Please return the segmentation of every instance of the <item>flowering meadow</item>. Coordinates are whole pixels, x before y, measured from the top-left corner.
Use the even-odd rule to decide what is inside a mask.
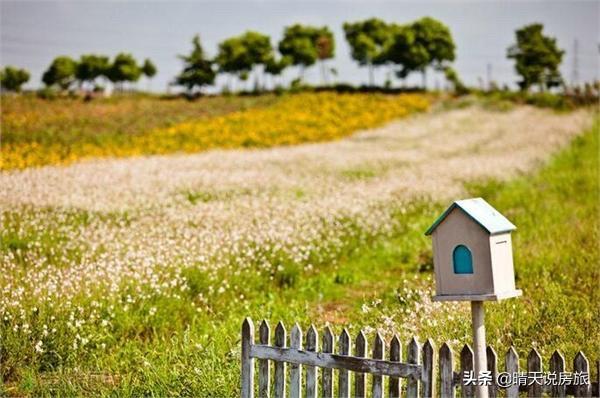
[[[0,169],[15,169],[48,164],[66,164],[83,158],[132,156],[146,154],[166,154],[176,152],[196,152],[214,148],[264,147],[339,139],[357,130],[378,126],[387,121],[428,109],[429,101],[422,95],[389,96],[322,93],[307,93],[277,98],[272,97],[249,99],[242,97],[205,98],[201,104],[183,106],[184,112],[176,112],[175,104],[181,105],[182,100],[146,100],[139,104],[122,101],[98,105],[74,104],[73,108],[56,109],[36,99],[23,100],[3,111],[3,128],[5,136]],[[111,119],[106,133],[100,135],[94,128]],[[189,119],[194,112],[198,117],[179,123],[172,123],[173,119]],[[92,131],[87,134],[80,132],[81,128]],[[272,106],[260,107],[269,102]],[[169,104],[164,110],[163,103]]]
[[[441,322],[455,326],[453,338],[462,338],[468,313],[461,305],[443,307],[428,300],[431,284],[427,242],[421,231],[449,199],[468,194],[472,183],[493,180],[500,184],[523,173],[530,173],[590,125],[591,115],[586,109],[563,114],[523,106],[501,112],[476,107],[423,113],[374,129],[389,120],[427,109],[427,100],[415,95],[392,97],[365,95],[302,94],[274,100],[273,104],[177,123],[134,135],[121,148],[109,143],[107,152],[78,152],[74,157],[132,155],[128,148],[142,148],[134,154],[158,153],[162,155],[87,160],[65,165],[1,171],[0,290],[1,375],[7,395],[204,395],[231,396],[238,389],[238,327],[244,316],[325,323],[366,322],[399,331],[405,336],[432,330]],[[391,302],[400,302],[402,311],[381,312]],[[10,159],[8,168],[28,167]],[[16,153],[16,146],[7,146],[8,159]]]

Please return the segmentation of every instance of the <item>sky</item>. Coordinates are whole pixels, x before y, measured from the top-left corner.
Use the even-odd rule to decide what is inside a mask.
[[[338,70],[334,81],[359,84],[368,82],[368,71],[358,66],[350,57],[350,51],[343,35],[342,24],[377,16],[389,22],[406,23],[424,16],[430,16],[440,20],[451,29],[457,48],[455,67],[466,84],[477,86],[487,83],[488,77],[500,84],[514,85],[518,79],[511,60],[506,59],[506,50],[514,41],[514,31],[525,24],[540,22],[544,24],[546,33],[557,38],[559,46],[566,51],[561,70],[567,82],[599,79],[600,21],[600,1],[350,1],[133,1],[16,1],[0,0],[0,64],[27,68],[33,74],[27,88],[39,88],[42,73],[57,55],[77,57],[86,53],[102,53],[112,57],[120,52],[128,52],[140,59],[149,58],[158,66],[158,75],[150,82],[140,81],[139,88],[164,91],[183,66],[177,55],[190,52],[192,36],[200,34],[203,46],[210,56],[214,56],[220,41],[248,30],[254,30],[270,35],[274,43],[280,40],[285,26],[295,23],[329,26],[334,32],[336,41],[336,57],[327,65]],[[318,83],[321,79],[320,69],[315,66],[306,70],[305,77],[309,82]],[[440,75],[428,74],[428,86],[433,87],[446,84]],[[376,71],[376,81],[381,84],[391,72],[388,67]],[[287,82],[298,76],[298,69],[289,68],[282,79]],[[408,84],[419,84],[422,77],[415,75],[409,78]],[[222,87],[228,80],[221,76],[215,86]]]

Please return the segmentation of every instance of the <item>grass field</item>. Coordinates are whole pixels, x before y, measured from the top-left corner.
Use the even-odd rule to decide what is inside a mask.
[[[183,152],[191,153],[215,148],[266,147],[338,139],[360,129],[375,127],[390,120],[428,109],[429,100],[423,95],[390,96],[319,93],[309,93],[296,95],[244,97],[240,96],[203,98],[193,102],[177,99],[166,100],[147,96],[138,98],[120,97],[86,103],[75,100],[44,101],[34,97],[4,98],[2,109],[3,153],[0,169],[14,169],[51,164],[66,164],[85,158],[116,157]]]
[[[214,151],[198,154],[112,160],[92,160],[66,167],[0,172],[2,223],[0,250],[1,371],[4,395],[75,395],[236,396],[239,377],[239,330],[243,317],[322,326],[329,321],[336,330],[379,327],[388,339],[395,330],[405,342],[412,335],[451,343],[454,348],[469,338],[468,305],[431,303],[433,285],[429,240],[422,233],[453,197],[482,196],[518,225],[514,240],[517,286],[525,291],[523,298],[487,306],[488,340],[502,353],[511,343],[521,350],[535,345],[546,358],[556,347],[569,357],[582,348],[591,359],[600,354],[598,271],[599,158],[598,121],[590,128],[591,112],[556,113],[521,106],[499,112],[472,106],[412,117],[372,131],[366,131],[338,141],[263,150]],[[267,115],[282,102],[261,107]]]

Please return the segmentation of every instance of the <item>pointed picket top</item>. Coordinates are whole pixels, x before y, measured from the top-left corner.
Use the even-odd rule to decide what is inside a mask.
[[[513,374],[519,371],[519,358],[515,349],[512,345],[507,351],[505,358],[505,371],[509,373],[509,374]],[[506,388],[506,396],[509,398],[518,398],[519,394],[519,387],[518,383],[513,383]]]
[[[519,358],[518,354],[515,349],[514,346],[511,346],[507,351],[506,356],[506,360],[507,364],[511,361],[517,364],[517,370],[518,368]],[[507,370],[508,372],[508,367]]]
[[[574,372],[587,373],[589,376],[589,362],[588,360],[582,351],[579,351],[574,358],[573,363],[573,368]],[[591,384],[578,384],[580,385],[575,385],[574,397],[587,397],[591,396]],[[589,377],[588,383],[591,381],[591,377],[587,376]]]
[[[358,398],[366,398],[366,373],[355,373],[354,376],[355,387],[354,390],[354,396]],[[358,357],[366,357],[367,355],[368,345],[366,337],[363,331],[360,330],[355,340],[355,344],[354,355]]]
[[[552,373],[559,374],[565,371],[565,360],[563,355],[557,350],[555,350],[550,359],[549,366],[549,371]],[[566,397],[566,386],[559,383],[552,383],[550,387],[551,392],[550,396],[555,397]]]
[[[537,364],[538,362],[541,369],[542,358],[539,352],[534,348],[532,348],[528,356],[527,360],[528,364],[532,363],[533,364]]]
[[[358,356],[364,357],[366,354],[368,345],[366,336],[365,335],[363,331],[364,330],[360,330],[355,340],[355,354]]]
[[[433,394],[435,378],[434,377],[434,345],[433,340],[427,339],[424,344],[422,350],[422,374],[421,379],[422,384],[421,397],[431,397],[435,394]]]
[[[470,357],[472,358],[474,354],[473,350],[472,349],[469,344],[465,344],[461,350],[461,359],[464,357],[468,358]]]
[[[329,353],[333,352],[334,336],[334,335],[329,325],[328,325],[324,328],[323,337],[323,351]]]
[[[488,345],[486,349],[486,355],[489,357],[487,358],[492,357],[496,360],[498,356],[495,350],[492,346]]]
[[[314,325],[311,324],[307,330],[306,337],[306,346],[305,346],[307,351],[315,351],[317,350],[318,340],[318,334],[317,330]]]
[[[316,398],[317,392],[317,371],[316,367],[312,366],[306,366],[306,385],[305,396],[308,398]],[[307,351],[316,352],[318,349],[318,334],[317,330],[314,325],[311,324],[308,328],[306,334],[306,341],[305,348]]]
[[[350,353],[350,336],[346,328],[345,327],[339,337],[338,343],[339,351],[338,353],[341,355],[349,355]]]
[[[420,360],[420,345],[416,337],[414,337],[408,342],[407,353],[407,363],[414,364],[419,364]],[[406,385],[406,394],[407,398],[416,398],[419,393],[419,384],[417,378],[412,377],[407,380]]]
[[[589,369],[589,362],[587,358],[583,352],[579,351],[575,356],[573,362],[574,370],[578,370]]]
[[[373,358],[378,359],[383,359],[385,343],[383,338],[380,332],[378,330],[377,332],[374,339],[373,356]]]
[[[395,334],[394,334],[390,342],[390,360],[393,361],[397,361],[397,362],[401,361],[401,343],[399,337]]]
[[[452,351],[448,343],[446,342],[444,342],[440,348],[440,352],[439,354],[441,358],[441,356],[448,357],[452,358]]]
[[[250,317],[246,317],[243,322],[242,327],[242,334],[244,335],[254,334],[254,325],[252,320]]]
[[[280,321],[279,321],[276,327],[275,332],[275,345],[279,347],[285,347],[286,343],[286,330],[284,324]]]
[[[532,348],[527,358],[527,371],[531,373],[532,372],[542,372],[542,358],[539,352],[534,348]],[[542,396],[543,390],[543,386],[536,382],[527,385],[528,397],[538,397]]]
[[[430,338],[428,338],[424,344],[423,347],[423,352],[429,352],[433,353],[434,349],[434,343],[432,339]]]
[[[447,342],[444,342],[440,348],[439,352],[440,384],[440,395],[443,397],[455,397],[455,390],[453,382],[454,373],[453,372],[453,354],[451,349]]]
[[[408,347],[408,358],[410,363],[418,363],[420,347],[420,344],[416,337],[417,336],[413,336],[409,342]],[[413,360],[417,362],[413,362],[410,360]]]
[[[302,344],[302,330],[298,324],[299,323],[295,323],[291,330],[290,335],[290,346],[293,348],[301,348]]]
[[[260,343],[265,345],[269,345],[270,333],[270,327],[267,321],[263,319],[259,327],[259,335]]]

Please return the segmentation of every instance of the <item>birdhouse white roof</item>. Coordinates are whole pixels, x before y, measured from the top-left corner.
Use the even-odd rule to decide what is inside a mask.
[[[501,234],[515,230],[516,226],[505,217],[482,198],[473,198],[456,201],[429,227],[425,234],[430,236],[437,227],[454,209],[458,207],[491,235]]]

